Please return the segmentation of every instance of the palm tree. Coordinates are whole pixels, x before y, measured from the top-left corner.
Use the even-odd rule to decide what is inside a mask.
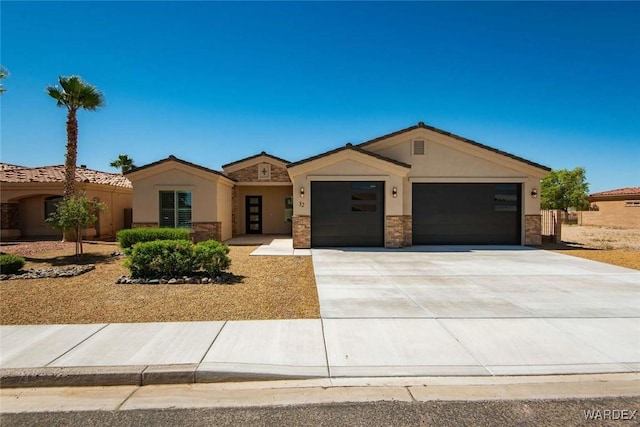
[[[3,79],[9,76],[9,72],[4,66],[0,65],[0,79]],[[0,93],[2,93],[6,91],[3,84],[0,83]]]
[[[92,111],[96,110],[104,105],[104,96],[97,88],[84,81],[78,76],[69,76],[67,77],[59,76],[58,80],[60,84],[61,88],[57,86],[47,86],[46,93],[57,101],[57,106],[67,108],[67,121],[66,125],[67,135],[67,141],[65,161],[65,179],[63,197],[66,199],[75,194],[75,178],[77,155],[78,125],[77,118],[77,110],[82,109]]]
[[[120,168],[122,173],[128,172],[136,167],[132,158],[125,154],[120,154],[117,159],[110,163],[110,166],[116,168]]]

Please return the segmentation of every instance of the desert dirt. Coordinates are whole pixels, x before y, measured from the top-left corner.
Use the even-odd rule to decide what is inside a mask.
[[[223,320],[319,318],[319,307],[311,257],[248,256],[257,247],[233,246],[229,255],[232,261],[230,272],[242,279],[239,283],[224,285],[215,284],[197,285],[116,285],[115,280],[129,271],[123,266],[124,258],[110,256],[120,248],[114,243],[84,243],[85,256],[79,262],[96,264],[96,270],[71,278],[8,280],[0,282],[0,324],[37,324],[194,321]],[[15,244],[3,242],[0,251],[25,256],[27,262],[24,269],[74,264],[74,244],[58,242],[22,242]]]
[[[625,267],[640,270],[640,229],[624,229],[570,225],[562,225],[562,244],[553,244],[545,245],[545,248],[569,255],[575,256]]]

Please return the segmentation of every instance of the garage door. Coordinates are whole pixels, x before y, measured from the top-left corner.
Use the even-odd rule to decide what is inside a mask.
[[[482,183],[444,183],[432,184],[414,183],[412,189],[413,210],[413,244],[521,244],[521,184],[511,183],[486,184]]]
[[[384,182],[329,182],[313,181],[311,185],[311,246],[316,247],[338,247],[353,246],[357,247],[370,246],[376,247],[384,245]]]

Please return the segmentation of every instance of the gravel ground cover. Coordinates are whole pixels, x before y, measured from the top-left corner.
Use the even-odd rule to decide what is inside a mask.
[[[562,244],[545,245],[545,248],[569,255],[575,256],[629,268],[640,270],[640,229],[622,229],[569,225],[563,225],[562,232]]]
[[[38,324],[191,321],[224,320],[319,318],[319,308],[311,257],[250,257],[249,255],[256,247],[231,247],[231,273],[243,277],[239,283],[226,285],[119,285],[114,282],[121,276],[129,273],[122,265],[124,258],[111,256],[120,248],[114,243],[93,242],[84,244],[85,255],[79,263],[96,265],[95,270],[76,277],[64,278],[10,280],[0,282],[0,324]],[[1,243],[0,251],[25,256],[27,262],[24,269],[74,264],[74,243],[46,242]]]

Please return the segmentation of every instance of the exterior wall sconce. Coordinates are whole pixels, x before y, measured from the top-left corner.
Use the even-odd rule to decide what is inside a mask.
[[[304,197],[304,193],[305,193],[304,187],[300,187],[300,197],[302,198]]]
[[[533,188],[530,193],[532,198],[537,198],[538,192],[539,191],[535,188]]]
[[[393,187],[392,192],[392,194],[393,198],[397,198],[398,192],[398,191],[397,187]]]

